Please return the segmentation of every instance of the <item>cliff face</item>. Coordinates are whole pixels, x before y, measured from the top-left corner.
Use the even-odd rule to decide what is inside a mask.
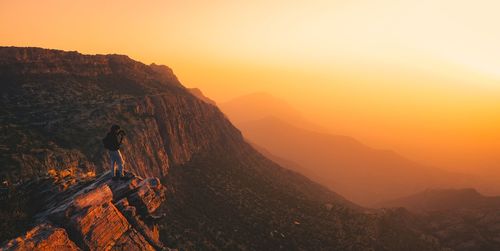
[[[347,250],[442,250],[438,239],[426,233],[419,219],[403,210],[367,210],[293,172],[282,168],[254,150],[216,107],[197,98],[184,88],[168,68],[156,65],[148,66],[119,55],[89,55],[45,49],[2,47],[0,51],[0,133],[0,176],[3,182],[0,191],[0,207],[1,241],[20,236],[6,243],[4,249],[52,248],[101,250],[114,249],[128,250],[161,249],[165,247],[184,249],[269,250],[324,249]],[[119,124],[128,132],[123,150],[127,169],[139,176],[130,176],[130,181],[115,184],[105,177],[109,159],[100,141],[112,124]],[[9,225],[19,225],[14,231],[3,233]],[[161,191],[167,191],[166,200]]]
[[[128,133],[123,151],[127,164],[127,168],[143,176],[166,176],[169,166],[182,164],[189,160],[192,154],[231,138],[238,139],[239,134],[215,107],[209,106],[192,96],[178,81],[169,68],[155,65],[148,66],[132,60],[125,56],[111,55],[88,56],[73,52],[66,52],[33,48],[0,48],[0,77],[2,94],[0,101],[2,108],[0,119],[2,130],[2,167],[1,176],[3,180],[29,179],[44,174],[50,169],[63,170],[67,169],[87,172],[92,171],[100,172],[107,168],[108,158],[100,141],[112,123],[120,124]]]

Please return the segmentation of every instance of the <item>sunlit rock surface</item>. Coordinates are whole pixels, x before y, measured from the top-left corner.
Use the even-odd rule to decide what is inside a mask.
[[[47,250],[45,251],[56,250],[66,251],[75,250],[81,250],[74,242],[69,239],[67,233],[64,229],[55,227],[49,224],[44,223],[39,225],[35,227],[29,231],[24,235],[14,239],[8,242],[5,246],[0,248],[0,250]]]
[[[1,250],[132,250],[161,250],[166,248],[158,239],[158,227],[149,221],[159,206],[166,198],[166,190],[157,178],[144,179],[128,172],[125,180],[112,180],[110,173],[106,173],[84,186],[77,185],[53,198],[58,202],[40,213],[36,217],[39,224],[22,236],[9,241]]]

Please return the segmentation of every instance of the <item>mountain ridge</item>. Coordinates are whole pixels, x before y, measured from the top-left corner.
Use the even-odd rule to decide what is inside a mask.
[[[275,117],[266,117],[262,119],[239,124],[246,139],[256,144],[263,147],[276,156],[290,160],[305,168],[297,171],[330,188],[358,203],[366,206],[370,206],[381,201],[392,199],[414,193],[426,188],[453,187],[463,187],[471,184],[473,180],[461,174],[456,174],[435,168],[421,165],[402,156],[391,150],[380,150],[371,148],[351,137],[318,132],[300,128]]]

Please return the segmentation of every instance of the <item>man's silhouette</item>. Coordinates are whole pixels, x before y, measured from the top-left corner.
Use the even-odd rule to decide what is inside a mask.
[[[106,136],[103,140],[104,147],[109,150],[109,155],[111,162],[111,169],[113,177],[113,180],[117,180],[124,177],[124,172],[123,167],[125,163],[121,154],[119,150],[126,132],[120,130],[120,126],[116,125],[112,125],[109,131]],[[118,168],[115,168],[117,164]]]

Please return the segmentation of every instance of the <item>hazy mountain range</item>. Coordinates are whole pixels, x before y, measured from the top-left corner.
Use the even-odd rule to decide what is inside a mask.
[[[372,205],[377,202],[388,200],[415,193],[427,188],[439,188],[468,187],[479,184],[478,178],[468,175],[454,173],[437,168],[423,165],[408,159],[390,150],[380,150],[372,148],[351,137],[328,133],[327,130],[307,120],[295,109],[285,102],[265,93],[257,93],[236,98],[228,102],[218,104],[220,108],[243,133],[244,137],[268,152],[262,152],[272,159],[280,158],[296,164],[288,167],[299,172],[326,186],[331,188],[353,201],[366,205]],[[287,164],[277,160],[278,163]]]

